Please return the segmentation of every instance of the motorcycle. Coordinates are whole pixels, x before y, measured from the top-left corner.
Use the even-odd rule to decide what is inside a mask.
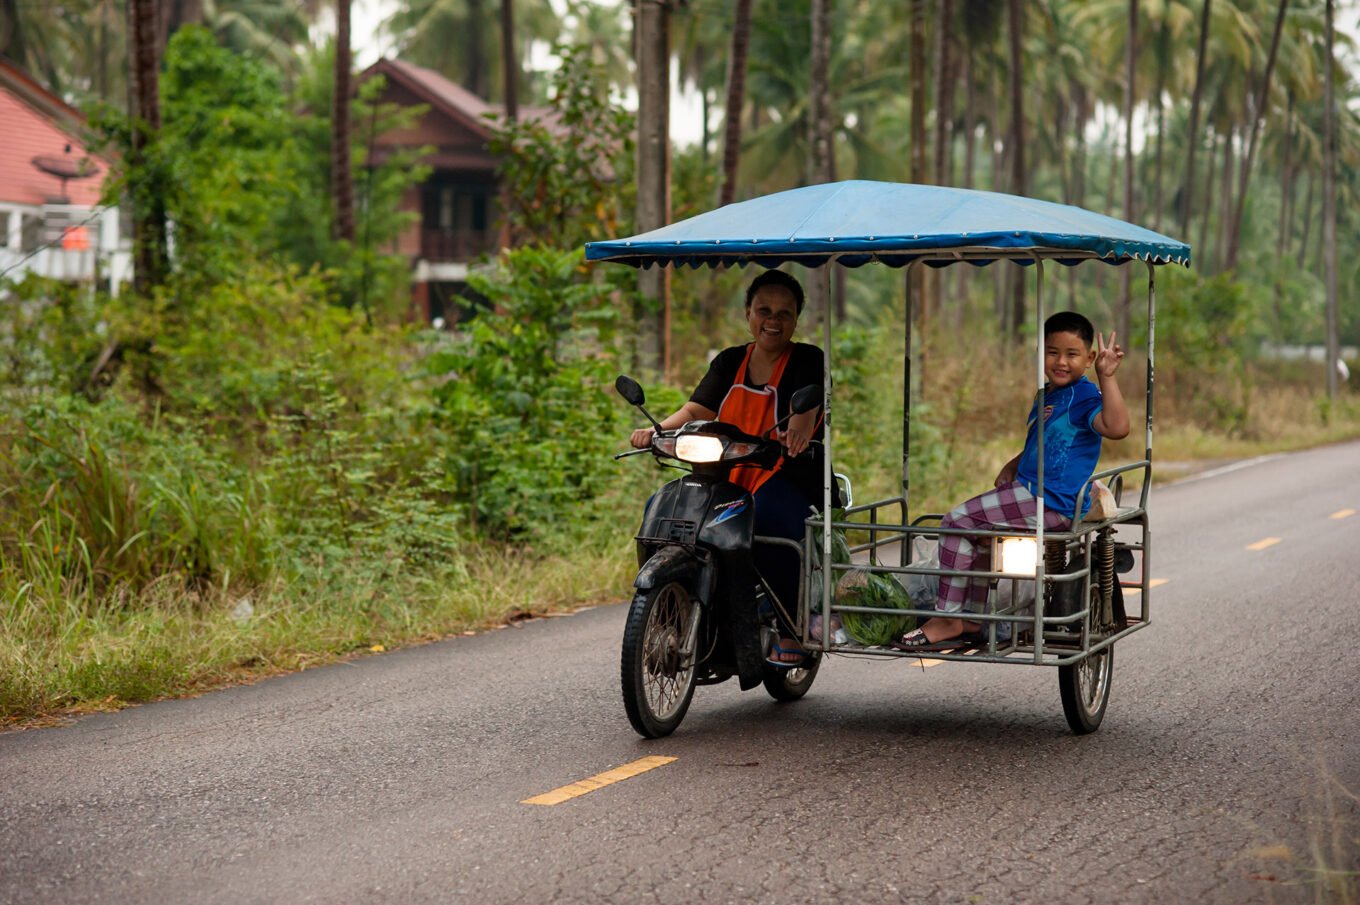
[[[810,652],[798,667],[777,666],[765,660],[772,642],[781,635],[802,637],[790,614],[796,601],[779,601],[754,566],[752,553],[755,543],[782,543],[802,552],[800,542],[755,537],[752,493],[727,479],[733,466],[743,463],[772,469],[786,451],[775,435],[793,415],[812,411],[822,404],[822,387],[809,385],[796,391],[790,401],[790,414],[758,437],[720,421],[696,421],[666,432],[646,409],[643,389],[635,380],[621,375],[614,385],[621,396],[641,411],[656,429],[649,448],[621,453],[615,459],[649,452],[665,465],[676,462],[689,466],[687,474],[660,487],[648,503],[636,540],[639,566],[622,642],[621,677],[624,705],[633,729],[646,738],[670,735],[684,719],[697,685],[717,684],[736,676],[743,691],[762,684],[775,700],[794,701],[810,689],[821,662],[821,652]]]

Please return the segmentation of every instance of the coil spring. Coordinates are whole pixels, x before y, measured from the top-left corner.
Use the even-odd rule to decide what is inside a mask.
[[[1049,540],[1045,542],[1044,561],[1045,576],[1054,576],[1062,573],[1067,564],[1066,546],[1063,542]],[[1063,586],[1047,582],[1044,589],[1046,610],[1052,615],[1055,594]]]
[[[1108,528],[1100,531],[1094,544],[1094,560],[1099,583],[1100,599],[1100,625],[1107,626],[1114,622],[1112,604],[1115,577],[1115,547],[1112,530]]]

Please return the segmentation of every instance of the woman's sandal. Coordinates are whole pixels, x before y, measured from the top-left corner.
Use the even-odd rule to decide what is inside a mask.
[[[788,638],[779,638],[772,645],[766,659],[768,665],[780,668],[794,669],[803,667],[807,660],[807,653],[796,640]],[[786,660],[782,658],[786,655],[796,655],[798,659],[794,660]]]
[[[960,637],[951,638],[933,642],[928,639],[923,631],[918,628],[907,633],[900,638],[890,642],[889,647],[895,650],[910,652],[936,652],[950,650],[969,645],[969,641]]]

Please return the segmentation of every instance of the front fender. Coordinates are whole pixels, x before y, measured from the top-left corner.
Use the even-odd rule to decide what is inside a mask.
[[[697,592],[701,587],[699,580],[705,567],[704,563],[691,552],[680,546],[664,546],[657,550],[641,567],[635,579],[634,586],[640,590],[648,590],[676,580]]]

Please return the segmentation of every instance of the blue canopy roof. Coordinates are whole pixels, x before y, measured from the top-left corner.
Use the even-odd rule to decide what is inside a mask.
[[[586,244],[586,259],[619,262],[639,267],[661,264],[708,266],[741,265],[756,262],[772,268],[788,261],[815,268],[831,259],[854,268],[875,260],[898,268],[924,256],[933,267],[964,259],[979,264],[1025,252],[1070,264],[1095,256],[1113,265],[1136,259],[1158,264],[1190,264],[1191,247],[1170,237],[1077,207],[999,193],[936,186],[863,181],[847,181],[797,188],[730,205],[634,237]]]

